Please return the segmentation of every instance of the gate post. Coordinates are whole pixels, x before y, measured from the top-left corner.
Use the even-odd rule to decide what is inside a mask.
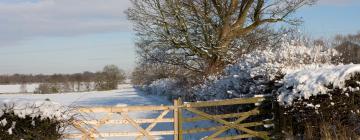
[[[182,112],[181,110],[182,102],[180,98],[176,99],[178,100],[174,100],[174,140],[182,140]]]

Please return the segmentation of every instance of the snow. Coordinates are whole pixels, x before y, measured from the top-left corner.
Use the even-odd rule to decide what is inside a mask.
[[[276,126],[273,124],[264,124],[265,129],[266,128],[270,128]]]
[[[204,84],[195,88],[195,93],[199,100],[205,100],[222,99],[233,98],[252,97],[257,94],[272,94],[268,89],[278,85],[272,85],[273,83],[278,81],[282,76],[295,71],[310,64],[315,66],[320,65],[330,64],[333,57],[339,55],[335,50],[318,46],[308,46],[300,44],[295,44],[284,42],[277,46],[273,46],[261,48],[245,55],[238,59],[236,63],[227,67],[224,71],[224,74],[219,76],[210,76]]]
[[[345,81],[349,79],[353,75],[360,72],[360,65],[351,64],[349,65],[337,65],[339,66],[332,65],[328,65],[316,67],[310,66],[312,67],[304,67],[304,68],[294,72],[286,74],[282,81],[283,85],[279,90],[280,95],[278,97],[278,101],[283,104],[290,105],[292,104],[293,100],[298,99],[308,99],[312,96],[327,94],[332,88],[328,89],[330,88],[326,87],[332,84],[333,88],[346,89],[345,85]]]
[[[7,122],[6,118],[5,118],[1,120],[0,123],[3,127],[4,126],[8,123]]]
[[[186,88],[180,86],[184,84],[180,81],[172,78],[163,78],[153,81],[150,85],[142,86],[144,87],[140,88],[148,94],[155,95],[166,96],[169,98],[167,99],[172,99],[180,97],[183,94],[188,92]]]
[[[169,94],[169,90],[170,92],[174,87],[175,86],[176,86],[177,81],[175,79],[167,78],[163,78],[165,79],[161,79],[153,81],[148,87],[147,85],[147,89],[150,94],[157,95],[162,95]]]
[[[11,136],[12,132],[12,129],[14,129],[16,124],[15,120],[14,122],[13,120],[12,125],[8,130],[8,132]]]
[[[0,85],[0,93],[16,93],[25,92],[23,91],[22,90],[22,85],[20,84],[12,84],[10,85]],[[25,85],[24,90],[26,90],[26,92],[31,93],[33,93],[36,89],[37,87],[38,89],[39,84],[25,84],[26,86]]]
[[[64,112],[67,112],[67,108],[57,103],[49,101],[35,101],[35,102],[20,100],[5,100],[2,102],[2,106],[0,106],[0,108],[5,109],[7,110],[4,111],[11,111],[9,109],[10,107],[12,112],[13,111],[15,112],[13,113],[21,118],[25,118],[25,116],[30,116],[31,118],[40,117],[43,119],[47,118],[59,120],[64,120],[69,118],[71,116],[67,116],[70,115]]]
[[[21,101],[19,100],[30,101],[40,101],[49,100],[60,104],[65,106],[74,107],[102,106],[114,106],[118,104],[139,105],[158,105],[168,103],[167,101],[156,96],[147,96],[139,94],[137,90],[130,85],[120,85],[118,90],[102,91],[78,92],[63,93],[55,94],[25,94],[21,93],[11,94],[0,94],[0,103],[6,101],[16,100]]]
[[[320,46],[306,46],[310,44],[294,43],[290,42],[282,42],[279,46],[265,47],[254,51],[244,55],[234,64],[227,67],[224,71],[222,75],[216,76],[211,76],[201,85],[195,88],[195,94],[198,100],[208,100],[234,98],[251,97],[258,94],[270,95],[276,93],[279,104],[290,106],[297,99],[308,99],[313,96],[329,94],[332,89],[337,88],[352,92],[360,90],[360,87],[345,87],[345,81],[356,73],[360,73],[360,65],[351,64],[347,65],[334,65],[332,61],[341,55],[336,50]],[[344,93],[344,97],[349,96],[349,93]],[[320,108],[315,105],[309,105],[315,108]]]
[[[71,93],[53,94],[0,94],[0,104],[9,103],[20,103],[17,108],[22,110],[16,113],[21,116],[27,113],[26,106],[31,104],[29,103],[36,103],[36,106],[45,103],[44,108],[40,109],[49,117],[58,116],[57,111],[50,108],[56,108],[56,107],[65,106],[69,108],[85,107],[108,106],[123,106],[156,105],[171,105],[173,104],[162,96],[146,95],[140,91],[132,87],[132,85],[126,84],[118,86],[120,89],[108,91],[76,92]],[[129,125],[112,125],[104,125],[98,129],[99,131],[106,132],[122,131],[131,132],[137,132],[136,129]],[[133,118],[155,118],[161,113],[157,111],[152,112],[130,112],[129,115]],[[85,114],[78,114],[76,117],[87,120],[99,119],[107,115],[103,113],[87,113]],[[196,123],[185,123],[183,128],[207,127],[213,123],[209,121],[203,121]],[[170,123],[158,123],[155,128],[153,128],[154,131],[165,130],[172,130],[174,126]],[[185,135],[183,139],[196,140],[212,133],[208,132],[206,133],[202,133],[195,135]],[[109,140],[133,140],[135,137],[115,137],[113,138],[103,138]],[[174,138],[171,136],[163,136],[157,138],[160,139],[170,140]],[[79,132],[73,128],[69,128],[66,132],[77,133]],[[112,119],[118,119],[121,117],[117,114],[113,114]],[[194,115],[184,111],[184,116],[187,117]],[[173,113],[170,113],[164,117],[172,117]],[[6,120],[1,120],[0,124],[4,124]],[[145,124],[141,127],[146,127],[150,124]],[[54,107],[49,107],[51,103]],[[49,112],[55,112],[53,114]],[[49,110],[46,109],[47,106]],[[49,100],[51,101],[44,101]]]

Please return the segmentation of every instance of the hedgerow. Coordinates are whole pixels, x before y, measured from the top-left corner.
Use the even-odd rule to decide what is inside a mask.
[[[57,140],[62,138],[64,130],[69,123],[72,118],[71,115],[67,109],[59,104],[53,102],[47,101],[28,102],[20,101],[10,101],[2,104],[0,108],[0,140],[21,140],[19,139],[28,140]]]

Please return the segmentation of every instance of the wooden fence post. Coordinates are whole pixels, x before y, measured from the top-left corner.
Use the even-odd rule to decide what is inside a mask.
[[[174,140],[182,140],[182,115],[180,106],[182,105],[182,102],[180,98],[176,100],[174,100]]]
[[[182,125],[183,119],[182,109],[181,107],[183,104],[182,100],[180,99],[182,98],[178,98],[178,106],[179,104],[178,111],[178,124],[179,130],[178,134],[179,136],[179,140],[183,140],[183,129]]]

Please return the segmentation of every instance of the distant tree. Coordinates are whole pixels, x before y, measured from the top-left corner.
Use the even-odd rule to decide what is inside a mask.
[[[85,89],[88,91],[90,91],[92,89],[91,85],[92,87],[92,83],[95,79],[94,76],[95,74],[91,72],[86,71],[82,73],[83,77],[83,81],[85,85]]]
[[[83,80],[83,75],[80,73],[75,73],[77,74],[73,74],[74,79],[77,84],[77,91],[80,91],[81,89],[81,83]]]
[[[36,90],[35,89],[34,93],[45,94],[51,93],[51,88],[50,84],[47,84],[44,83],[40,84]]]
[[[104,76],[103,72],[96,72],[95,81],[95,88],[98,90],[108,90],[106,84],[105,76]]]
[[[103,69],[103,71],[98,73],[97,76],[96,80],[98,88],[98,89],[103,90],[107,90],[116,89],[119,83],[122,83],[126,79],[125,72],[117,67],[118,66],[112,65],[106,65]]]
[[[360,62],[360,45],[347,41],[341,44],[335,47],[337,48],[334,48],[342,54],[342,59],[343,63],[347,64],[352,63],[359,64]]]
[[[118,84],[121,82],[125,82],[124,81],[126,77],[125,78],[125,73],[124,71],[119,69],[117,66],[113,65],[108,65],[103,68],[103,74],[105,75],[106,83],[108,84],[108,88],[111,89],[116,89]]]
[[[336,50],[341,53],[342,62],[346,64],[352,63],[359,64],[360,62],[360,33],[353,35],[345,35],[347,36],[337,35],[335,38],[333,42],[333,46],[334,45]]]

